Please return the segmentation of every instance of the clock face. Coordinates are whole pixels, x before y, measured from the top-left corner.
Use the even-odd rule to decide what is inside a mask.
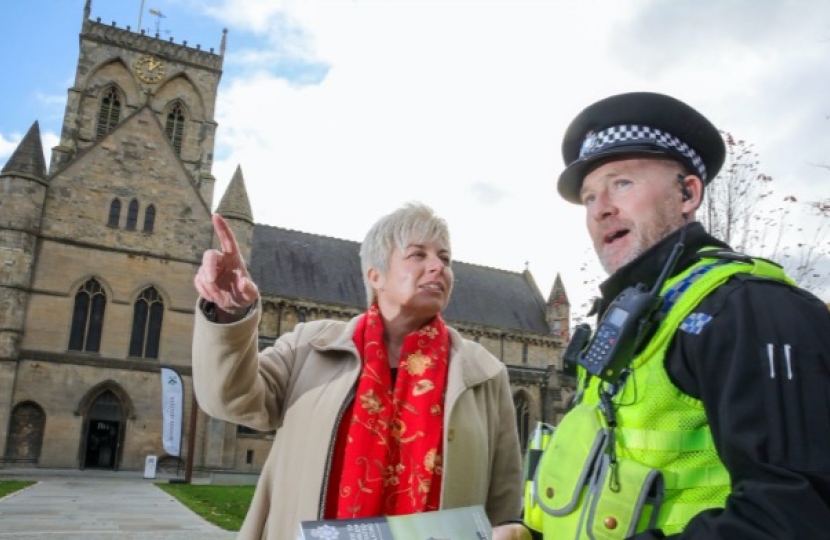
[[[152,84],[160,82],[164,78],[166,71],[166,66],[162,60],[149,55],[144,55],[136,60],[134,65],[135,71],[141,81]]]

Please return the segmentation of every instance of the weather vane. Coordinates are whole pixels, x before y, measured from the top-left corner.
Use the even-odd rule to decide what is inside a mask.
[[[151,8],[147,11],[152,15],[156,17],[155,32],[157,38],[160,32],[160,27],[161,19],[167,17],[161,11],[156,9]],[[142,0],[139,13],[138,26],[139,30],[143,29],[142,28],[142,23],[144,10],[145,0]]]
[[[166,17],[160,10],[152,9],[148,9],[150,14],[156,16],[156,22],[155,35],[158,36],[160,31],[160,25],[161,19]]]

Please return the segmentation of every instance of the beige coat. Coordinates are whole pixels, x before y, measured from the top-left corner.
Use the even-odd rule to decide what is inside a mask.
[[[279,338],[274,345],[257,354],[259,309],[238,323],[226,325],[212,324],[197,308],[193,348],[193,378],[199,406],[211,416],[264,431],[278,430],[238,538],[246,540],[294,540],[300,521],[319,518],[336,419],[357,379],[361,365],[352,337],[357,318],[348,322],[318,321],[297,325],[294,331]],[[493,525],[519,516],[521,502],[521,467],[513,401],[505,365],[476,343],[464,339],[450,327],[451,353],[445,406],[444,457],[441,508],[483,504]]]

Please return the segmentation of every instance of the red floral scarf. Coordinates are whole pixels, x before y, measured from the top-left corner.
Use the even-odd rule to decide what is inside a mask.
[[[440,315],[404,339],[395,386],[391,387],[391,373],[383,336],[383,323],[375,303],[358,322],[353,338],[364,361],[351,414],[343,417],[351,422],[341,430],[336,448],[343,449],[342,468],[337,494],[337,518],[372,517],[382,515],[400,515],[439,509],[442,473],[443,407],[449,360],[449,334]]]

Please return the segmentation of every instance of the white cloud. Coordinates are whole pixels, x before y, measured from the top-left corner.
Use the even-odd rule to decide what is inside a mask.
[[[810,169],[793,162],[822,162],[828,120],[821,122],[827,77],[820,66],[827,65],[830,44],[815,42],[808,52],[809,34],[819,31],[816,20],[830,21],[828,8],[790,8],[772,18],[755,3],[683,4],[672,2],[560,1],[324,1],[287,2],[224,0],[210,8],[237,32],[254,32],[267,44],[261,48],[229,49],[226,63],[248,64],[237,77],[225,78],[217,107],[217,202],[238,163],[242,166],[257,222],[359,241],[374,219],[410,199],[428,203],[450,221],[455,259],[521,272],[527,260],[544,295],[561,272],[574,306],[591,295],[596,281],[582,266],[595,267],[581,209],[557,197],[554,182],[563,167],[559,150],[562,132],[576,113],[595,100],[622,91],[651,90],[671,93],[694,104],[719,124],[756,144],[767,172],[798,191],[806,188]],[[284,65],[326,66],[299,86]]]
[[[0,132],[0,160],[6,161],[17,147],[22,136],[18,133],[14,133],[8,136],[5,136]]]

